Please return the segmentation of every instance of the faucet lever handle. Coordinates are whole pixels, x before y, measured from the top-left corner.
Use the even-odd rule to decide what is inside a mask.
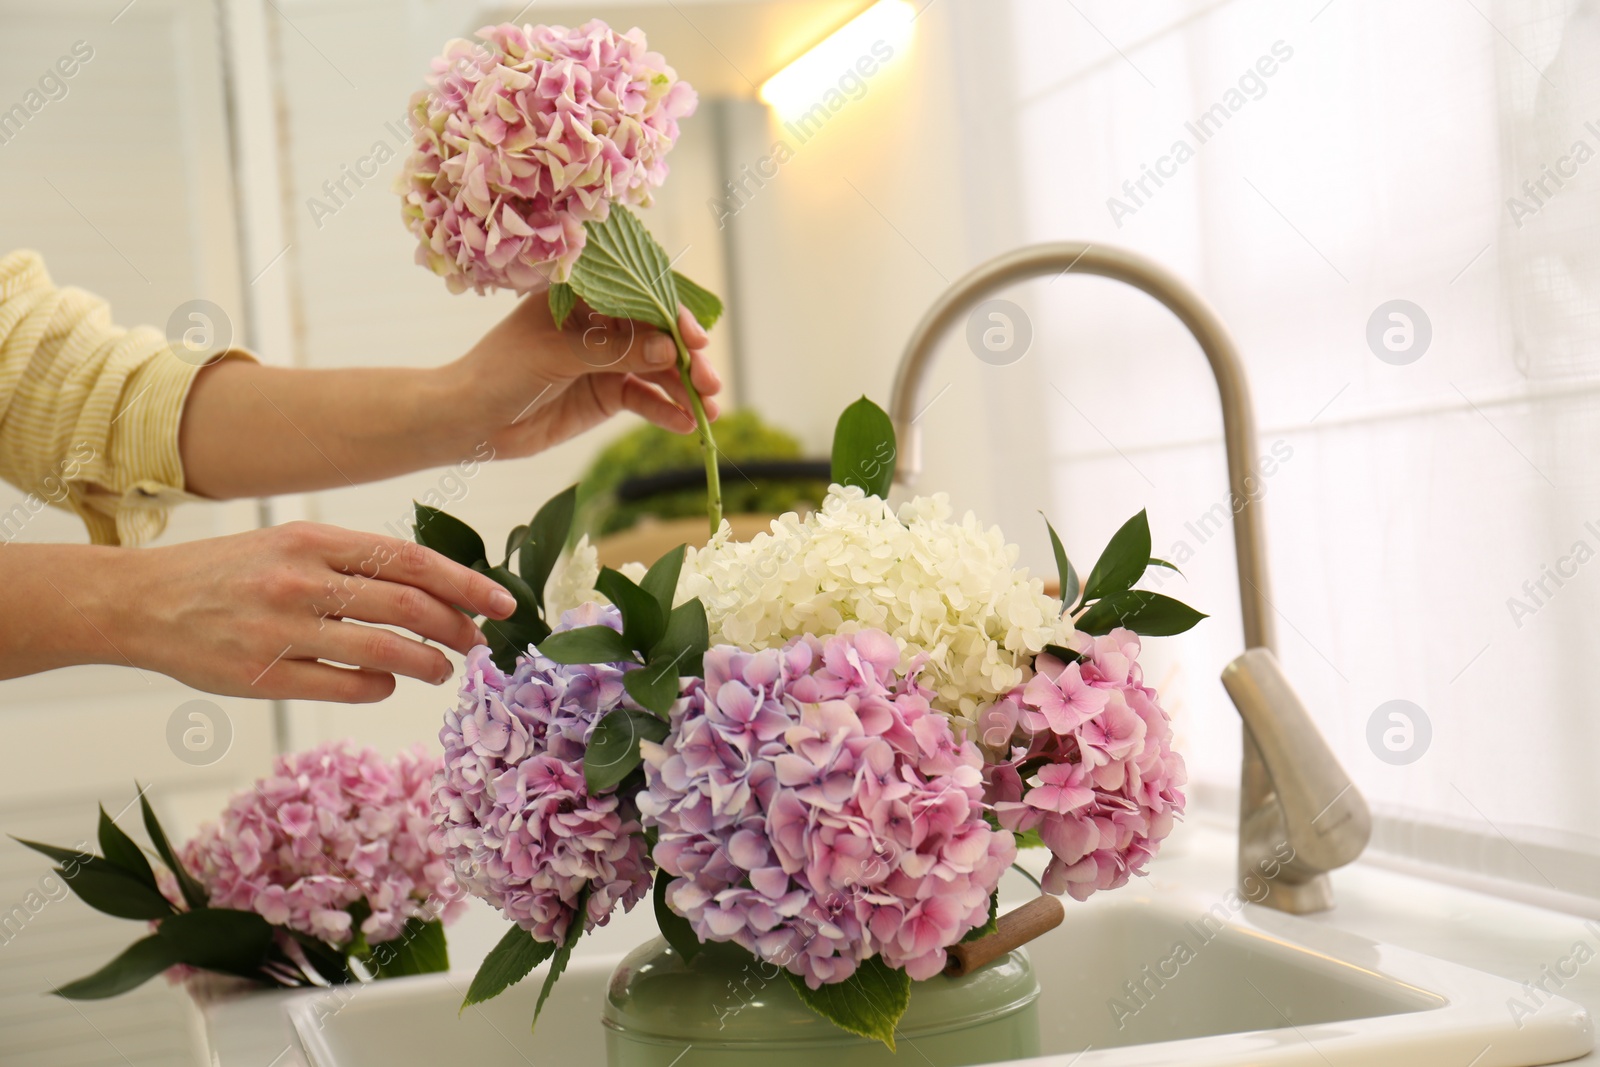
[[[1260,752],[1282,812],[1290,844],[1301,862],[1323,872],[1349,863],[1359,857],[1369,840],[1372,821],[1365,801],[1338,762],[1270,649],[1258,647],[1248,650],[1225,667],[1221,679]]]

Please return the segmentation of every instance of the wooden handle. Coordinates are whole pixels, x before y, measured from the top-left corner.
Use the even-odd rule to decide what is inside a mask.
[[[949,947],[945,975],[962,976],[979,968],[999,957],[1055,928],[1063,921],[1065,913],[1060,900],[1053,896],[1043,895],[997,918],[996,932],[972,941]]]

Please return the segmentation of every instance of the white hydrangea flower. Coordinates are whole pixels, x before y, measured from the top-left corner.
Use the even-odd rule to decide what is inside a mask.
[[[546,615],[553,626],[563,612],[589,601],[610,603],[594,589],[600,573],[598,553],[585,533],[570,551],[559,558],[546,583],[545,595]]]
[[[698,596],[706,606],[713,640],[752,649],[776,646],[804,632],[820,635],[875,627],[894,635],[902,647],[902,668],[923,652],[928,656],[921,679],[936,691],[941,710],[972,723],[979,708],[1027,680],[1033,658],[1047,643],[1067,641],[1072,627],[1060,619],[1060,602],[1044,593],[1042,581],[1015,566],[1020,551],[995,527],[983,528],[972,513],[953,523],[947,494],[917,498],[901,506],[897,517],[880,498],[866,496],[860,488],[834,485],[820,509],[803,518],[787,513],[749,542],[733,541],[727,523],[703,549],[689,549],[677,592],[679,602]]]

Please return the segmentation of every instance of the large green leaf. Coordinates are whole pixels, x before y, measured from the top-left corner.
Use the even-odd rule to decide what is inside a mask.
[[[443,972],[449,969],[448,952],[443,923],[438,920],[426,921],[419,918],[410,918],[406,923],[399,937],[372,945],[368,957],[378,978],[389,978]]]
[[[1102,635],[1121,625],[1145,637],[1169,636],[1185,632],[1207,616],[1172,598],[1150,591],[1132,590],[1105,598],[1091,606],[1076,622],[1077,628],[1092,635]]]
[[[590,737],[583,760],[585,783],[589,795],[596,795],[621,783],[641,762],[640,743],[644,739],[659,743],[669,733],[667,723],[652,715],[631,709],[619,707],[611,711],[597,723]]]
[[[1145,573],[1151,557],[1151,539],[1146,511],[1142,510],[1117,531],[1091,570],[1084,589],[1082,602],[1086,603],[1128,590]]]
[[[553,633],[537,645],[539,652],[554,662],[565,664],[612,663],[634,661],[633,650],[621,633],[603,625],[593,625]]]
[[[679,297],[668,256],[631,211],[613,203],[605,222],[586,222],[587,240],[583,253],[573,267],[569,281],[574,291],[594,310],[605,315],[636,320],[667,330],[675,330]]]
[[[115,917],[139,920],[162,919],[173,915],[175,909],[155,888],[148,886],[107,861],[80,864],[73,870],[58,867],[57,872],[77,895],[93,908]]]
[[[575,306],[576,295],[571,285],[557,282],[550,285],[548,293],[548,302],[554,324],[560,330]]]
[[[555,984],[569,963],[574,947],[583,934],[587,920],[587,905],[591,892],[591,883],[585,883],[581,890],[575,903],[575,912],[564,941],[552,956],[549,969],[536,1004],[532,1026],[536,1027],[538,1017]]]
[[[686,962],[692,961],[702,946],[687,919],[671,910],[666,899],[667,888],[674,879],[663,869],[657,868],[653,890],[654,911],[661,934],[674,951]]]
[[[517,605],[512,615],[503,620],[485,619],[481,627],[489,644],[492,657],[497,666],[506,671],[514,669],[516,657],[527,654],[528,645],[537,645],[549,636],[550,630],[543,618],[534,593],[528,583],[504,566],[490,567],[484,562],[475,567],[512,593]]]
[[[624,677],[624,687],[634,701],[657,717],[658,721],[665,720],[681,691],[681,677],[677,668],[677,661],[670,657],[629,672]]]
[[[843,983],[825,984],[812,991],[803,978],[787,971],[786,975],[801,1000],[820,1015],[846,1031],[883,1043],[893,1052],[896,1025],[909,1004],[911,980],[904,971],[888,967],[879,957],[874,956],[860,964],[853,976]]]
[[[700,286],[680,273],[674,271],[673,276],[678,297],[683,306],[687,308],[699,324],[708,331],[714,327],[724,310],[722,301],[714,294]]]
[[[204,909],[170,916],[161,922],[156,934],[176,947],[177,960],[192,966],[248,977],[257,973],[273,943],[274,928],[258,913],[230,909]]]
[[[596,589],[616,606],[622,617],[624,641],[633,649],[645,655],[663,636],[667,617],[656,598],[617,570],[606,567],[601,570],[596,582]]]
[[[710,645],[709,626],[704,606],[697,596],[672,609],[663,638],[652,648],[648,659],[651,669],[666,670],[668,674],[655,677],[700,676],[703,672],[703,655]]]
[[[686,545],[679,546],[665,554],[652,565],[640,583],[641,588],[655,597],[665,619],[671,613],[679,579],[686,554]]]
[[[529,525],[528,537],[519,550],[518,567],[521,576],[532,590],[536,601],[542,611],[544,607],[544,591],[549,578],[570,534],[576,507],[577,484],[557,494],[542,506]]]
[[[140,848],[109,816],[102,805],[99,810],[98,838],[103,855],[108,861],[151,889],[157,889],[156,878],[149,862]]]
[[[462,1012],[468,1007],[491,999],[519,981],[553,954],[557,947],[556,943],[537,941],[531,933],[514,924],[484,959],[475,975],[461,1006]]]
[[[1057,568],[1061,594],[1062,612],[1069,610],[1076,601],[1079,588],[1079,578],[1071,562],[1057,533],[1047,519],[1047,527]]]
[[[896,461],[896,439],[892,423],[887,414],[864,396],[845,409],[837,423],[832,447],[831,478],[836,484],[860,486],[867,494],[887,498],[894,476]]]
[[[487,560],[486,548],[480,535],[464,522],[444,512],[414,501],[416,538],[417,542],[464,566],[471,567],[478,562]]]
[[[56,995],[72,1000],[89,1000],[109,998],[130,991],[181,961],[177,957],[178,947],[168,940],[153,934],[134,943],[98,971],[90,975],[67,983],[53,990]]]
[[[180,863],[142,788],[136,781],[143,821],[148,835],[162,860],[177,878],[185,901],[191,910],[203,907],[208,903],[208,895],[205,889]]]

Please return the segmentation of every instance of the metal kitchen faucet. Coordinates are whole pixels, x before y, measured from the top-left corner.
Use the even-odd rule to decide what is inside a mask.
[[[1221,405],[1246,651],[1223,669],[1222,682],[1243,718],[1238,867],[1241,890],[1259,903],[1296,914],[1331,909],[1334,899],[1326,872],[1358,859],[1370,836],[1370,816],[1365,802],[1343,770],[1283,674],[1275,655],[1275,629],[1263,540],[1261,502],[1247,487],[1257,459],[1254,417],[1244,370],[1229,334],[1210,306],[1176,276],[1150,259],[1124,249],[1073,241],[1028,246],[989,260],[950,286],[924,315],[906,347],[895,380],[890,413],[898,439],[896,482],[909,488],[921,473],[921,435],[915,420],[921,387],[940,339],[984,297],[1016,282],[1043,275],[1086,274],[1121,281],[1154,297],[1178,318],[1201,346],[1215,377]],[[1282,863],[1285,842],[1293,851],[1293,859]]]

